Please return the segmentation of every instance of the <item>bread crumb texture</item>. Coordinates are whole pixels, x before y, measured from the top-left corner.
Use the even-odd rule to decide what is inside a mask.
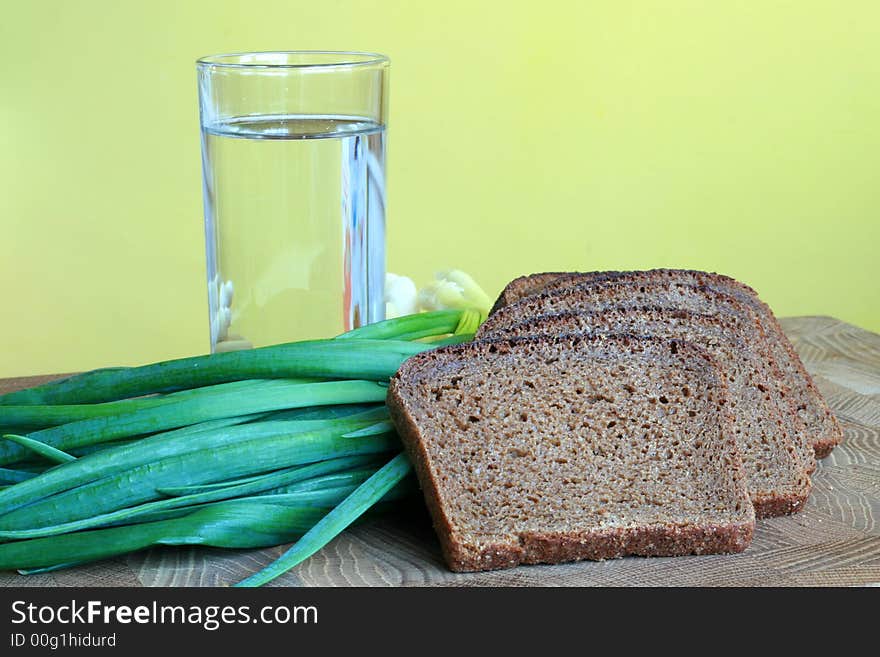
[[[611,558],[626,555],[676,555],[742,551],[751,539],[755,518],[740,454],[726,380],[708,350],[681,340],[619,334],[550,336],[487,340],[426,352],[407,361],[391,381],[387,403],[416,469],[448,564],[454,571],[480,570],[532,563]]]

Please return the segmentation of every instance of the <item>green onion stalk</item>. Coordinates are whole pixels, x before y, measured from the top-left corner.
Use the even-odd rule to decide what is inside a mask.
[[[65,568],[156,545],[208,545],[231,548],[264,547],[296,542],[276,561],[238,584],[245,587],[268,583],[309,557],[353,523],[417,489],[384,404],[388,380],[407,358],[427,350],[470,340],[487,313],[487,304],[463,279],[452,277],[460,287],[459,301],[479,299],[478,308],[440,309],[367,325],[329,339],[294,342],[255,349],[191,357],[138,366],[99,369],[0,396],[0,568],[35,573]],[[453,282],[437,282],[436,298],[449,297]]]

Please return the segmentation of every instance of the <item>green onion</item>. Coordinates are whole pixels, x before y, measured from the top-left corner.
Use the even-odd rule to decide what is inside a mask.
[[[76,460],[76,457],[37,440],[24,436],[13,434],[4,434],[2,438],[13,442],[55,463],[64,463]]]
[[[390,420],[383,420],[364,428],[351,431],[343,435],[344,438],[356,438],[377,435],[387,433],[394,432],[395,428],[393,424]]]
[[[414,314],[370,324],[339,335],[336,339],[342,340],[355,339],[382,339],[411,340],[448,333],[455,333],[464,311],[458,310],[443,310]]]
[[[271,581],[313,554],[370,509],[378,509],[417,490],[403,453],[379,467],[400,445],[384,404],[388,380],[406,359],[425,350],[471,340],[482,318],[478,311],[444,310],[379,322],[332,338],[179,359],[142,366],[96,370],[0,397],[0,425],[9,440],[0,440],[0,465],[15,463],[14,469],[0,467],[0,568],[35,573],[69,567],[155,545],[209,545],[232,548],[276,546],[300,538],[279,560],[239,584],[246,587]]]
[[[232,500],[203,507],[180,517],[154,521],[0,544],[0,570],[54,568],[104,559],[140,550],[153,545],[200,545],[238,549],[271,547],[291,542],[301,536],[330,511],[333,503],[324,507],[306,506],[292,506],[265,502]]]
[[[31,575],[42,574],[55,571],[69,568],[85,564],[85,561],[76,561],[74,562],[64,563],[46,567],[27,569],[18,569],[17,572],[22,575]]]
[[[477,331],[481,323],[485,320],[485,316],[480,311],[473,309],[469,309],[462,312],[461,318],[454,332],[457,335],[472,335]]]
[[[100,479],[34,502],[0,516],[0,530],[35,528],[104,513],[161,497],[158,488],[186,483],[205,483],[348,455],[383,453],[400,446],[395,434],[386,434],[353,439],[341,437],[339,429],[330,428],[311,432],[274,434],[242,442],[236,442],[153,461],[118,474]],[[23,483],[38,482],[38,477]]]
[[[286,543],[302,535],[330,509],[317,507],[292,507],[275,504],[258,504],[233,501],[204,508],[182,517],[135,525],[129,525],[0,544],[0,570],[47,567],[73,562],[94,561],[143,549],[151,545],[208,545],[231,548],[248,548],[267,547]]]
[[[431,342],[430,343],[431,348],[435,348],[443,346],[453,345],[471,341],[474,337],[474,333],[470,333],[466,334],[458,334],[438,339]]]
[[[374,470],[380,465],[379,461],[384,461],[381,457],[372,455],[359,455],[327,460],[304,466],[296,466],[243,478],[207,484],[162,488],[157,489],[161,494],[173,497],[213,492],[223,489],[237,487],[266,480],[270,478],[283,476],[287,473],[299,472],[301,476],[295,477],[290,481],[296,482],[308,478],[305,482],[296,485],[300,487],[331,487],[339,485],[338,481],[344,481],[350,474],[348,468],[366,464],[375,465]],[[280,484],[275,492],[286,492],[288,484]]]
[[[206,484],[187,485],[157,488],[157,492],[162,495],[172,497],[178,497],[192,495],[214,491],[222,489],[235,487],[261,480],[266,477],[283,473],[291,472],[295,472],[309,466],[295,466],[270,473],[262,473],[246,477]]]
[[[239,351],[212,354],[168,361],[137,367],[96,370],[32,388],[0,396],[0,405],[75,404],[103,402],[247,379],[276,378],[306,378],[388,380],[404,360],[422,351],[430,349],[431,345],[403,341],[350,339],[342,340],[328,339],[297,342]]]
[[[240,504],[256,504],[260,505],[268,503],[284,506],[294,506],[302,508],[315,507],[329,508],[338,504],[358,486],[356,484],[315,490],[300,491],[288,494],[262,494],[207,503],[199,505],[191,505],[170,509],[146,512],[139,514],[134,522],[126,520],[102,525],[102,529],[117,526],[132,526],[145,523],[182,517],[190,514],[198,510],[231,503]],[[404,495],[392,489],[387,495],[388,499],[398,499]],[[367,478],[363,477],[361,482]]]
[[[313,526],[285,553],[274,562],[262,570],[235,585],[245,587],[260,586],[273,580],[291,569],[322,548],[359,517],[411,471],[411,465],[404,454],[399,454]]]
[[[38,473],[28,472],[29,471],[0,468],[0,485],[15,484],[37,476]]]
[[[355,380],[312,383],[282,380],[266,380],[252,387],[244,395],[239,389],[227,390],[213,390],[204,396],[194,397],[152,408],[147,408],[116,416],[100,417],[70,423],[32,433],[28,437],[62,450],[133,436],[157,432],[225,417],[322,404],[357,403],[384,401],[387,388],[376,382]],[[9,463],[21,458],[26,451],[22,446],[14,445],[0,445],[0,464]]]
[[[204,398],[217,394],[236,391],[245,395],[262,384],[264,380],[248,380],[184,390],[168,394],[93,404],[41,405],[0,405],[0,426],[10,430],[28,429],[33,430],[99,417],[116,416],[148,408],[153,408],[194,398]],[[301,383],[321,381],[319,379],[301,379]]]
[[[156,435],[133,444],[104,450],[56,467],[0,493],[0,515],[49,496],[99,479],[123,474],[129,470],[171,457],[194,452],[205,452],[230,444],[242,443],[261,438],[278,438],[312,430],[330,429],[344,433],[371,425],[386,418],[388,412],[383,409],[379,411],[370,411],[347,418],[324,420],[303,420],[262,422],[221,427],[210,426],[198,431],[191,427]]]
[[[347,416],[384,407],[384,399],[383,402],[364,404],[343,404],[305,407],[272,412],[264,415],[262,419],[281,420],[307,420],[314,419],[323,420]]]
[[[373,455],[354,455],[319,462],[257,477],[252,482],[155,501],[104,513],[95,512],[89,516],[39,528],[0,531],[0,538],[17,540],[48,536],[98,527],[112,523],[137,521],[140,517],[157,512],[267,492],[278,494],[291,494],[352,485],[352,473],[344,473],[344,477],[336,474],[340,471],[363,465],[374,460]],[[294,486],[295,482],[303,482],[307,485]],[[375,472],[374,467],[367,472]],[[356,469],[355,475],[362,473]]]

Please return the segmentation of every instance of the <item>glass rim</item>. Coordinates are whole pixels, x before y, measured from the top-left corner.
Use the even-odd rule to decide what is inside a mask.
[[[389,56],[379,53],[360,51],[306,50],[281,50],[277,51],[263,51],[220,53],[200,57],[195,61],[198,67],[214,67],[236,69],[297,69],[326,68],[348,68],[390,63]],[[236,61],[249,56],[277,56],[279,55],[316,56],[338,56],[339,61],[317,62],[284,62],[274,63],[262,61],[248,62]]]

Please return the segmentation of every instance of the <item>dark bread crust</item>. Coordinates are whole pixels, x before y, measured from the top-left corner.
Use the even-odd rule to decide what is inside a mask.
[[[628,529],[610,529],[578,533],[521,533],[518,545],[500,544],[486,546],[479,552],[451,543],[444,547],[443,554],[451,570],[455,572],[471,572],[515,567],[524,564],[552,564],[588,560],[599,561],[630,556],[652,557],[715,554],[730,554],[742,552],[750,545],[754,531],[754,522],[742,522],[724,526],[686,527],[671,525],[659,525],[652,527],[636,527]]]
[[[568,276],[549,285],[549,289],[531,294],[501,308],[487,318],[478,330],[477,338],[528,319],[539,314],[600,309],[610,302],[613,306],[620,306],[626,303],[635,308],[655,309],[659,307],[695,312],[685,307],[672,306],[658,302],[656,293],[663,290],[651,288],[653,281],[641,283],[627,279],[601,279],[585,283],[581,282],[570,283],[564,282],[571,280],[577,281],[579,277]],[[674,295],[689,291],[698,294],[712,304],[730,308],[730,313],[747,328],[755,331],[757,340],[763,340],[765,336],[758,319],[753,312],[730,294],[704,286],[684,285],[676,293],[668,295],[674,300]],[[602,298],[601,307],[583,297]]]
[[[752,500],[756,510],[756,517],[761,519],[794,514],[799,512],[804,508],[809,496],[809,490],[806,496],[793,494],[768,496],[758,495],[753,495]]]
[[[681,525],[667,523],[619,528],[597,528],[589,531],[551,532],[526,531],[518,533],[515,541],[474,545],[455,540],[455,527],[446,513],[440,491],[441,486],[432,469],[427,444],[405,393],[410,375],[440,359],[484,358],[530,344],[576,345],[582,343],[621,342],[625,344],[663,344],[675,351],[684,351],[703,361],[708,372],[718,372],[713,358],[703,349],[686,341],[621,334],[596,336],[582,335],[565,335],[553,337],[522,337],[505,340],[482,340],[421,353],[407,360],[390,382],[387,403],[392,419],[413,464],[438,536],[443,556],[452,571],[465,572],[514,567],[520,564],[555,563],[566,561],[610,559],[627,555],[666,556],[741,552],[749,546],[754,530],[754,512],[749,500],[745,476],[733,432],[733,419],[727,407],[718,415],[723,427],[721,442],[725,447],[732,481],[744,510],[737,519],[725,524]],[[722,376],[712,379],[714,388],[722,398],[727,393]]]
[[[497,311],[498,309],[527,296],[540,292],[547,285],[562,277],[568,277],[574,275],[572,272],[545,272],[521,276],[509,282],[502,291],[490,311],[490,315]]]
[[[478,562],[481,558],[479,553],[467,549],[452,540],[454,529],[441,503],[438,484],[428,464],[429,456],[419,429],[407,407],[406,400],[402,397],[396,380],[392,378],[386,401],[392,421],[402,442],[416,474],[438,539],[444,559],[453,571],[467,570],[458,565]],[[517,564],[511,562],[509,566],[499,565],[503,562],[511,561],[512,557],[504,557],[497,547],[490,552],[496,555],[486,569],[509,567]]]
[[[532,274],[535,283],[542,281],[546,283],[540,291],[522,285],[506,288],[493,308],[493,312],[527,297],[542,293],[551,293],[584,285],[610,282],[616,280],[666,281],[675,284],[701,286],[730,295],[747,306],[758,316],[763,335],[776,359],[783,361],[788,368],[794,371],[794,377],[788,377],[788,384],[802,404],[809,406],[817,417],[810,429],[811,439],[816,459],[826,458],[843,439],[843,430],[833,412],[827,404],[771,309],[758,295],[753,288],[735,279],[718,273],[679,269],[654,269],[642,271],[611,271]]]

